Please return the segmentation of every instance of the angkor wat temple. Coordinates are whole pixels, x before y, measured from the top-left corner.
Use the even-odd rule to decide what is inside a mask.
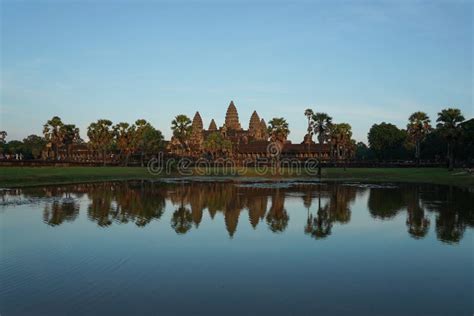
[[[268,150],[270,143],[267,129],[267,125],[264,119],[259,117],[258,113],[254,111],[250,118],[249,122],[248,129],[243,129],[240,122],[237,108],[232,100],[227,109],[224,124],[218,128],[214,119],[211,119],[208,129],[204,129],[203,121],[199,112],[196,112],[192,121],[192,130],[189,142],[189,148],[183,150],[183,147],[175,137],[172,138],[167,147],[170,154],[180,156],[186,156],[199,157],[206,154],[205,142],[211,134],[218,133],[226,140],[230,142],[232,149],[226,156],[234,158],[238,160],[263,158],[271,156]],[[318,144],[312,141],[309,137],[305,137],[305,140],[298,144],[293,144],[288,140],[285,141],[281,150],[281,156],[301,159],[308,158],[329,159],[330,155],[330,147],[326,144]]]

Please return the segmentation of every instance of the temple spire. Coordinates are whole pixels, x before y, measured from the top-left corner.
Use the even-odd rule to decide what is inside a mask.
[[[190,141],[191,146],[194,151],[198,152],[201,150],[201,146],[204,140],[203,137],[203,122],[199,112],[196,112],[192,122],[192,131]]]
[[[195,114],[195,115],[192,122],[192,126],[193,130],[197,132],[198,131],[202,131],[203,127],[203,122],[199,112],[197,111]]]
[[[209,126],[208,131],[217,131],[217,126],[214,120],[215,119],[212,119]]]
[[[238,113],[233,101],[231,101],[227,110],[225,120],[225,125],[228,130],[241,130],[241,126],[239,120]]]
[[[261,130],[261,126],[260,119],[256,111],[255,110],[251,116],[249,123],[249,135],[255,138],[256,139],[261,139],[262,135]]]
[[[249,131],[254,131],[260,128],[260,119],[256,111],[254,111],[251,116],[249,123]]]

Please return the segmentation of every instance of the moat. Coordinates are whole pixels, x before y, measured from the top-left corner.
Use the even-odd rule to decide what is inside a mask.
[[[320,183],[300,181],[274,182],[183,181],[177,179],[164,182],[132,181],[50,186],[0,191],[0,314],[5,315],[98,315],[102,314],[129,315],[157,314],[162,315],[271,315],[465,315],[472,315],[473,273],[474,192],[450,186],[407,184]]]

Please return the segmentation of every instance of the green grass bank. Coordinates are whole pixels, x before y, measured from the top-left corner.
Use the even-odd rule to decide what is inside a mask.
[[[0,188],[7,188],[54,184],[75,183],[99,181],[137,179],[157,179],[161,177],[149,173],[146,168],[130,167],[0,167]],[[462,170],[447,171],[441,168],[349,168],[345,170],[341,168],[328,168],[322,170],[322,180],[342,180],[368,182],[414,182],[453,185],[467,187],[474,187],[474,176]],[[299,173],[292,169],[282,169],[279,175],[269,171],[262,175],[255,168],[250,168],[245,171],[236,172],[235,170],[213,169],[209,171],[192,169],[192,174],[198,176],[227,176],[275,179],[284,178],[317,178],[311,175]],[[179,177],[178,173],[169,175],[169,177]]]

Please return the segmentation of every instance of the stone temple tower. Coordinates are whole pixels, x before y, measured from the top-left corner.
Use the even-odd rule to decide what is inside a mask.
[[[227,110],[225,120],[225,126],[227,130],[241,130],[241,126],[239,120],[238,113],[233,101],[231,101]]]
[[[260,140],[262,136],[261,133],[261,128],[260,119],[256,111],[254,111],[250,119],[248,133],[249,131],[249,136],[253,137],[258,140]]]
[[[209,126],[208,130],[209,132],[213,132],[217,131],[217,126],[214,120],[215,119],[212,119]]]
[[[191,145],[197,149],[201,148],[200,147],[203,142],[203,122],[199,112],[196,112],[192,122],[192,130],[190,139]]]

